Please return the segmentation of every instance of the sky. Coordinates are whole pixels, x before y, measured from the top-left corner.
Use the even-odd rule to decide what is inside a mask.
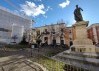
[[[2,6],[8,9],[17,13],[23,14],[29,17],[35,21],[35,24],[34,22],[33,27],[38,27],[46,25],[55,24],[58,22],[63,21],[68,25],[66,26],[73,26],[71,25],[75,23],[74,16],[73,12],[75,8],[75,5],[78,5],[84,10],[80,13],[82,13],[83,18],[85,21],[89,21],[89,25],[93,24],[94,23],[99,23],[99,8],[98,10],[99,4],[99,0],[0,0],[0,6]]]

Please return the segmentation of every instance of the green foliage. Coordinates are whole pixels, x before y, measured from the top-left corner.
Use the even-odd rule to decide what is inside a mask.
[[[59,53],[59,51],[55,52],[48,52],[47,51],[46,56],[50,57],[55,55]]]
[[[62,62],[57,61],[44,56],[39,55],[36,61],[38,63],[42,65],[50,71],[64,71],[63,68],[65,64]]]
[[[25,45],[29,44],[26,40],[26,36],[24,35],[21,42],[18,44]]]
[[[16,44],[14,45],[8,44],[10,45],[6,45],[5,47],[15,49],[25,48],[29,48],[29,45],[20,45]]]

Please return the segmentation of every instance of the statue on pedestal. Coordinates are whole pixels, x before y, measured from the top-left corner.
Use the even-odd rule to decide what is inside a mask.
[[[83,21],[83,18],[80,11],[83,11],[83,9],[79,7],[77,6],[79,5],[76,5],[76,9],[74,11],[74,15],[76,22]]]

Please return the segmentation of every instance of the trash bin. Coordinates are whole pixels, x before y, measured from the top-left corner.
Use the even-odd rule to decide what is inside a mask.
[[[31,48],[37,48],[37,44],[32,44]]]
[[[34,45],[32,45],[31,48],[34,48]]]

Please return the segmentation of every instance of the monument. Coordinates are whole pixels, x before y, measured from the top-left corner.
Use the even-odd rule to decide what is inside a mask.
[[[60,53],[52,57],[52,59],[58,60],[63,62],[67,64],[65,65],[71,65],[71,67],[74,66],[76,66],[78,69],[79,67],[84,69],[84,71],[99,71],[99,48],[94,46],[92,42],[92,40],[88,39],[87,34],[87,29],[86,29],[89,23],[89,21],[84,21],[82,15],[81,16],[81,11],[83,11],[80,7],[79,8],[77,4],[76,6],[76,9],[74,11],[74,17],[76,21],[74,25],[73,23],[73,26],[72,26],[74,34],[72,35],[74,35],[74,39],[73,44],[70,48],[70,49]],[[74,71],[80,71],[78,70],[71,70]]]
[[[76,22],[73,26],[73,28],[75,32],[74,31],[75,35],[75,38],[73,42],[73,46],[71,46],[71,51],[77,52],[81,52],[86,53],[84,52],[89,53],[90,52],[95,54],[96,53],[96,49],[92,42],[92,40],[88,39],[87,35],[87,31],[86,27],[88,26],[89,22],[90,21],[84,21],[82,15],[81,16],[81,11],[83,11],[82,8],[78,7],[78,5],[76,5],[76,9],[74,11],[74,15]]]
[[[79,5],[76,5],[76,9],[74,11],[74,15],[76,22],[83,21],[83,19],[82,15],[80,11],[83,11],[83,9],[79,7],[77,6]]]

